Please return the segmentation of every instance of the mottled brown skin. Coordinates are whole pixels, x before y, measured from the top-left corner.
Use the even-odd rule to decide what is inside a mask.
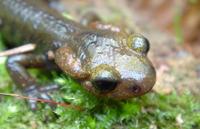
[[[146,38],[138,34],[128,34],[117,28],[109,25],[99,24],[88,26],[82,25],[70,20],[63,18],[61,14],[50,8],[43,2],[39,0],[0,0],[0,18],[3,23],[0,28],[4,38],[8,43],[15,42],[20,43],[16,45],[24,43],[36,43],[37,47],[35,51],[31,53],[27,53],[11,56],[7,59],[7,67],[10,75],[16,84],[24,88],[24,90],[29,96],[34,97],[50,99],[46,92],[57,87],[54,85],[50,87],[41,89],[34,78],[27,72],[27,69],[32,67],[37,68],[51,68],[56,66],[67,74],[80,81],[85,89],[97,95],[115,99],[125,99],[145,94],[152,89],[156,79],[156,74],[154,68],[149,60],[148,61],[147,55],[149,48],[149,43]],[[32,108],[35,108],[35,102],[31,101],[30,103]],[[54,56],[48,57],[49,53]],[[88,22],[85,21],[84,24]],[[91,20],[88,24],[92,22]]]

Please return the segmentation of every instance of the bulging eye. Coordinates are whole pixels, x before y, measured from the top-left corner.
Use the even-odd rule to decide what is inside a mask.
[[[114,80],[98,79],[100,80],[96,80],[92,81],[92,83],[97,90],[103,93],[104,92],[108,92],[114,90],[116,87],[118,82]]]
[[[95,76],[92,80],[92,83],[95,89],[102,93],[104,93],[109,92],[113,90],[117,87],[118,81],[118,77],[113,71],[109,70],[100,70],[102,71],[98,71],[98,74],[97,72]]]
[[[129,38],[128,42],[128,46],[135,51],[139,53],[146,54],[148,53],[150,45],[148,39],[143,36],[139,35],[131,35]]]

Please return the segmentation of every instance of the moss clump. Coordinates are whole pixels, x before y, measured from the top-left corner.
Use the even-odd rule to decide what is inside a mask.
[[[81,128],[87,128],[91,129],[96,128],[102,129],[109,128],[145,128],[153,127],[162,128],[200,128],[200,112],[199,114],[200,105],[190,93],[187,93],[182,95],[178,95],[175,93],[168,95],[160,95],[156,93],[150,93],[142,97],[136,98],[130,100],[122,101],[116,101],[104,99],[100,99],[86,92],[78,83],[74,81],[70,78],[63,75],[60,76],[53,74],[54,82],[61,84],[61,89],[53,94],[54,100],[61,102],[65,102],[70,103],[73,105],[80,106],[83,110],[77,110],[69,107],[65,107],[59,106],[55,109],[51,109],[47,104],[39,104],[39,109],[35,112],[30,111],[23,99],[22,100],[15,98],[5,97],[1,97],[1,101],[0,104],[1,108],[0,112],[1,116],[0,121],[0,128],[8,129],[13,128],[32,128],[30,129],[39,128],[44,129],[58,128],[62,129]],[[13,92],[11,86],[8,86],[1,89],[1,92]],[[179,123],[176,118],[181,116],[183,123]]]

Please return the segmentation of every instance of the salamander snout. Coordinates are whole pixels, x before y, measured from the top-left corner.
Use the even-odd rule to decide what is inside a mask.
[[[86,68],[89,73],[89,77],[83,81],[84,88],[98,96],[111,98],[119,100],[122,99],[126,99],[134,97],[143,95],[151,90],[156,80],[156,73],[154,68],[147,56],[150,47],[149,42],[144,36],[137,34],[133,34],[127,37],[121,37],[118,35],[113,35],[110,37],[107,36],[99,37],[95,43],[99,45],[88,46],[90,55],[92,55],[89,64]],[[114,39],[113,36],[117,36]]]

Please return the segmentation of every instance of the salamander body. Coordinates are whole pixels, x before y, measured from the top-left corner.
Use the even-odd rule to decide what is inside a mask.
[[[15,46],[28,43],[36,43],[36,48],[33,52],[10,56],[7,61],[7,66],[10,76],[16,84],[24,88],[24,91],[29,92],[31,96],[35,96],[32,91],[35,90],[37,93],[42,92],[37,88],[40,86],[36,81],[27,71],[28,68],[47,68],[47,66],[55,65],[57,67],[67,74],[79,81],[86,90],[93,93],[98,96],[102,96],[115,99],[125,99],[145,94],[152,89],[156,79],[156,71],[147,57],[147,54],[149,50],[149,41],[144,36],[137,34],[128,34],[122,31],[117,32],[110,29],[90,27],[80,24],[65,18],[61,14],[50,8],[45,3],[40,0],[0,0],[0,18],[2,22],[0,30],[6,43],[12,44]],[[50,59],[49,55],[52,55]],[[38,93],[36,96],[39,97]]]

